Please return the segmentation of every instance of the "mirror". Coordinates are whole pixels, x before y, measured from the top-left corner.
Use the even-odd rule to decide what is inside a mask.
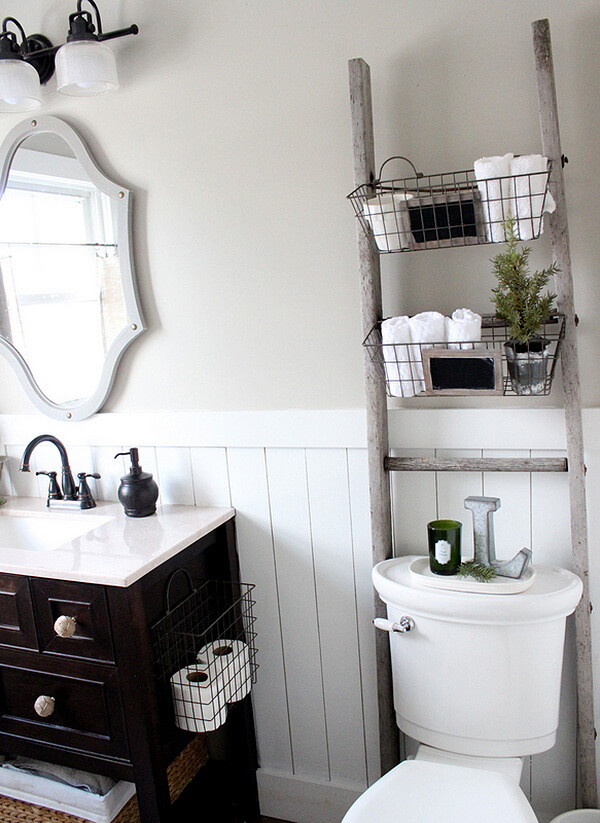
[[[83,141],[69,125],[54,117],[41,117],[21,123],[8,134],[0,149],[2,164],[0,179],[0,349],[16,371],[27,394],[40,410],[57,419],[81,420],[96,412],[107,399],[123,350],[145,329],[139,303],[132,265],[130,227],[131,192],[110,180],[98,169]]]

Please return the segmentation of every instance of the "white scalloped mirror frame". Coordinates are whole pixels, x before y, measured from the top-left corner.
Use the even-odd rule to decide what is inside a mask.
[[[118,364],[125,350],[146,328],[143,319],[133,270],[131,240],[131,192],[108,178],[97,166],[88,148],[73,128],[60,119],[48,115],[27,120],[14,127],[8,134],[0,147],[1,168],[0,175],[0,199],[4,195],[14,157],[23,142],[34,135],[50,134],[62,138],[81,165],[92,183],[109,201],[114,210],[114,245],[117,250],[126,322],[116,334],[104,355],[104,360],[96,387],[87,397],[73,401],[55,402],[42,391],[27,360],[13,343],[0,333],[0,351],[12,366],[29,398],[40,411],[55,419],[76,421],[89,417],[101,408],[109,394],[115,377]],[[55,356],[64,359],[65,368],[69,368],[69,353],[59,349]],[[73,340],[73,346],[85,346],[85,340]]]

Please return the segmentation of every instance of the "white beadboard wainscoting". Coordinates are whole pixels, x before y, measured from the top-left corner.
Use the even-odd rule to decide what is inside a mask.
[[[19,458],[28,440],[46,431],[59,437],[67,446],[73,470],[101,472],[95,487],[99,498],[116,500],[119,479],[128,469],[123,457],[114,460],[115,453],[138,445],[143,469],[152,472],[160,487],[160,502],[196,505],[230,505],[235,507],[243,578],[256,584],[259,672],[253,694],[260,762],[259,781],[263,814],[304,823],[338,823],[353,799],[379,776],[376,689],[372,619],[371,555],[364,417],[363,411],[101,414],[77,424],[56,423],[37,415],[0,415],[0,452],[12,457],[0,483],[1,495],[46,496],[47,479],[32,472],[59,468],[56,448],[44,443],[34,451],[31,475],[18,472]],[[570,566],[570,548],[567,475],[560,474],[442,473],[395,473],[392,482],[395,553],[425,553],[425,523],[439,515],[463,521],[466,552],[471,548],[471,515],[463,508],[464,497],[475,494],[498,496],[503,504],[494,517],[498,555],[508,557],[524,546],[533,548],[535,562]],[[560,410],[409,410],[391,411],[390,433],[394,454],[434,456],[556,456],[564,454],[564,421]],[[559,738],[554,749],[527,761],[523,784],[542,820],[574,806],[575,746],[574,648],[569,628]],[[594,410],[585,414],[592,560],[592,598],[596,591],[593,560],[599,534],[594,518],[600,491],[597,466],[600,443],[600,415]]]

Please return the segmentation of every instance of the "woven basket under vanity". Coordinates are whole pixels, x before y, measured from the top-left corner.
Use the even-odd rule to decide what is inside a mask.
[[[171,801],[173,804],[191,780],[206,763],[208,759],[204,735],[197,735],[168,767],[167,774]],[[0,795],[0,822],[5,823],[81,823],[85,818],[43,807]],[[141,823],[136,795],[133,796],[110,823]]]

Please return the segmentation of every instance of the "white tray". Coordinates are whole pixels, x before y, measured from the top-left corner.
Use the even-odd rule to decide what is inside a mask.
[[[469,577],[460,577],[456,575],[437,575],[431,572],[428,557],[420,557],[413,560],[409,565],[409,572],[413,581],[419,585],[431,588],[468,592],[491,594],[511,594],[523,592],[531,586],[535,577],[535,569],[530,566],[519,579],[510,578],[497,576],[488,582],[481,582]]]
[[[94,823],[110,823],[117,815],[136,791],[134,783],[120,781],[103,797],[44,777],[6,768],[0,768],[0,794],[12,798],[67,814]]]

